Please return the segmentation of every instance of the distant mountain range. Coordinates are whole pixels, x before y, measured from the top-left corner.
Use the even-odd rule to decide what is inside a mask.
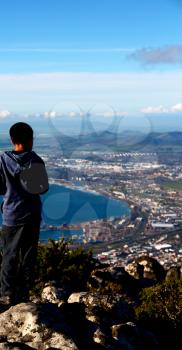
[[[148,134],[146,138],[140,143],[141,146],[145,146],[155,148],[167,146],[167,147],[171,146],[182,146],[182,132],[174,131],[174,132],[156,133],[158,132]]]
[[[57,134],[56,138],[62,149],[68,152],[72,152],[79,149],[82,150],[92,150],[119,151],[139,151],[143,152],[150,151],[163,151],[170,150],[172,151],[182,149],[182,132],[175,132],[157,133],[153,132],[148,134],[144,134],[137,132],[132,131],[128,131],[118,134],[107,131],[102,132],[93,133],[71,137],[72,136],[66,136],[63,134]]]
[[[93,150],[110,151],[133,152],[131,151],[151,152],[178,151],[176,152],[182,151],[182,131],[160,132],[151,132],[146,134],[136,131],[127,130],[123,132],[119,133],[110,131],[102,131],[87,133],[83,132],[78,135],[67,135],[62,132],[53,129],[48,137],[47,135],[35,138],[35,148],[42,148],[51,147],[51,139],[53,144],[55,139],[59,148],[59,145],[65,156],[68,156],[78,150]],[[0,148],[10,148],[11,146],[8,138],[0,138]]]

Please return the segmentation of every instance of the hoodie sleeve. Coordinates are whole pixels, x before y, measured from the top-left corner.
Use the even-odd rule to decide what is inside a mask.
[[[4,175],[2,167],[1,156],[0,158],[0,195],[4,195],[6,192],[6,184]]]

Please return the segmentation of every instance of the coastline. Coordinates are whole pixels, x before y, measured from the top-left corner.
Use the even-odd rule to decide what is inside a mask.
[[[87,193],[92,193],[96,195],[101,195],[109,198],[110,199],[119,201],[124,203],[128,203],[127,204],[130,209],[130,205],[135,205],[133,202],[128,199],[124,198],[123,199],[115,197],[116,196],[109,194],[111,193],[106,192],[103,190],[96,190],[98,191],[89,188],[88,185],[84,186],[78,186],[71,182],[59,179],[52,179],[52,177],[49,181],[50,184],[54,184],[60,186],[64,186],[69,188],[73,190],[78,190]]]
[[[94,195],[107,197],[109,199],[117,201],[124,204],[122,205],[125,206],[127,212],[122,215],[123,216],[129,216],[129,214],[131,210],[130,206],[127,200],[123,199],[120,199],[113,195],[113,196],[109,193],[105,192],[107,191],[101,190],[96,191],[92,189],[90,189],[87,185],[85,186],[79,186],[73,183],[66,181],[58,179],[54,179],[53,178],[49,179],[49,184],[52,185],[61,186],[66,187],[72,190],[81,191],[85,193],[89,193]],[[41,229],[42,232],[58,230],[73,231],[82,230],[82,224],[85,225],[86,223],[90,223],[94,221],[98,222],[103,220],[104,219],[110,219],[106,217],[107,218],[99,218],[95,220],[92,219],[79,222],[80,223],[70,224],[58,224],[60,225],[42,222]],[[115,219],[121,217],[118,215],[113,215],[112,218]],[[3,224],[0,224],[0,229],[2,225]]]

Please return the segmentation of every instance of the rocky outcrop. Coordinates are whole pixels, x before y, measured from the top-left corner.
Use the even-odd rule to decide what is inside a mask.
[[[121,349],[142,350],[150,350],[159,349],[159,345],[157,341],[153,334],[147,331],[142,329],[136,325],[137,324],[130,322],[125,323],[127,324],[120,324],[112,326],[112,335],[118,342],[121,348]]]
[[[138,283],[135,278],[128,273],[124,268],[125,267],[106,267],[108,268],[98,269],[94,270],[91,274],[91,276],[88,282],[88,287],[90,290],[94,290],[100,293],[119,293],[123,295],[133,296],[137,291],[138,287]]]
[[[72,303],[79,302],[84,303],[85,307],[86,318],[94,322],[102,324],[105,323],[113,324],[119,322],[125,322],[130,321],[134,319],[134,312],[132,307],[124,300],[120,294],[110,295],[101,295],[97,293],[85,293],[75,293],[71,294],[68,300],[68,303]],[[98,321],[100,317],[100,322]]]
[[[126,331],[125,326],[129,327],[134,324],[134,314],[132,309],[128,303],[120,298],[122,297],[117,295],[113,298],[107,295],[103,296],[88,292],[74,293],[69,297],[68,302],[63,302],[59,307],[54,304],[48,303],[37,304],[31,303],[23,303],[13,306],[6,311],[0,314],[0,350],[20,350],[18,349],[51,350],[55,349],[66,350],[102,350],[107,349],[111,350],[132,349],[145,349],[134,346],[137,344],[141,344],[142,340],[139,342],[137,335],[133,339],[133,333],[130,340],[129,331]],[[135,330],[134,334],[138,332],[138,328],[135,324]],[[157,347],[152,347],[153,350],[157,349]]]
[[[157,340],[159,335],[156,336],[145,328],[147,324],[138,321],[134,311],[134,306],[138,305],[138,295],[142,288],[159,282],[163,280],[166,275],[166,280],[173,278],[180,280],[181,274],[181,267],[173,267],[166,272],[158,262],[148,257],[142,257],[125,267],[106,267],[95,269],[92,273],[89,281],[87,290],[71,293],[51,282],[45,285],[40,298],[32,298],[32,302],[19,304],[11,307],[7,310],[0,308],[0,350],[54,350],[137,350],[159,350],[160,347]]]
[[[155,259],[151,257],[147,256],[142,256],[140,257],[130,264],[126,265],[125,269],[129,274],[138,279],[147,279],[154,282],[160,282],[165,279],[166,272],[162,265]]]
[[[125,271],[127,272],[132,276],[137,279],[139,279],[143,278],[144,271],[144,267],[143,265],[138,263],[135,261],[131,263],[127,265],[126,264]]]
[[[6,336],[9,342],[20,342],[30,346],[36,349],[42,350],[52,348],[54,347],[58,349],[67,350],[79,350],[72,338],[72,331],[69,327],[65,322],[64,318],[60,311],[52,304],[46,304],[22,303],[12,307],[0,315],[0,336]]]

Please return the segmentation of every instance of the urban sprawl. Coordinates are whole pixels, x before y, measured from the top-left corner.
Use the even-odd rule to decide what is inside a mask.
[[[182,262],[181,232],[182,230],[182,164],[177,163],[171,164],[166,161],[163,163],[155,152],[130,152],[117,153],[119,152],[79,151],[75,152],[73,157],[64,157],[58,152],[54,151],[46,154],[42,152],[41,157],[45,160],[51,182],[60,183],[73,187],[75,183],[79,184],[82,189],[89,191],[93,191],[128,203],[130,210],[130,215],[125,215],[121,217],[111,217],[106,219],[83,223],[78,226],[82,228],[83,235],[77,237],[73,236],[73,243],[77,244],[81,243],[93,249],[95,255],[100,261],[118,266],[127,264],[137,257],[145,255],[156,258],[166,267],[177,264]]]

